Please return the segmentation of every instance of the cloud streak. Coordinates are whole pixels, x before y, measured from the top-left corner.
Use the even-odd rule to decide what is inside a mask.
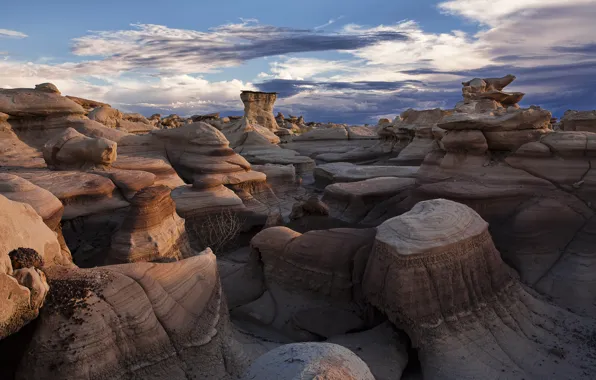
[[[25,34],[24,33],[12,30],[4,29],[0,29],[0,38],[4,37],[22,39],[22,38],[26,38],[29,36]]]

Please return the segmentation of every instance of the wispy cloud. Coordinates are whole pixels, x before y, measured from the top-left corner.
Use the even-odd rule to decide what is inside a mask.
[[[0,29],[0,37],[17,38],[19,39],[26,38],[29,36],[21,32],[12,30],[4,29]]]
[[[318,30],[326,27],[331,25],[344,18],[344,16],[342,15],[336,18],[331,19],[326,23],[313,28],[315,29],[313,30]]]
[[[236,66],[253,59],[295,53],[325,51],[338,51],[359,49],[385,41],[405,40],[406,36],[396,31],[328,33],[305,29],[286,28],[260,24],[253,20],[245,20],[241,23],[223,25],[204,32],[192,30],[174,29],[159,25],[145,24],[133,24],[131,30],[109,31],[93,31],[86,36],[75,39],[72,51],[76,55],[94,57],[93,63],[97,65],[116,68],[129,71],[137,70],[158,70],[171,73],[200,73],[217,71],[222,68]]]

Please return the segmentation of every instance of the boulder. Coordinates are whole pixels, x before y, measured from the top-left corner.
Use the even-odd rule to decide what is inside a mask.
[[[43,150],[44,159],[49,167],[60,169],[71,169],[78,168],[85,169],[97,166],[109,166],[117,159],[117,144],[110,140],[103,138],[90,138],[78,132],[72,128],[68,128],[63,132],[57,135],[45,144]]]
[[[295,380],[308,379],[347,380],[351,379],[366,380],[375,380],[367,365],[350,350],[339,345],[328,343],[295,343],[281,346],[264,354],[255,361],[241,379],[246,380],[252,379],[269,380]]]

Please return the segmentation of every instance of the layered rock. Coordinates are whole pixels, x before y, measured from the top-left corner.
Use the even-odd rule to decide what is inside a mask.
[[[0,194],[13,201],[24,203],[31,205],[37,214],[41,216],[44,222],[50,229],[55,230],[59,225],[64,211],[64,207],[58,198],[57,198],[50,192],[18,176],[7,173],[0,173]]]
[[[511,271],[502,261],[488,231],[488,224],[476,213],[466,206],[446,200],[438,199],[419,203],[409,212],[389,220],[378,227],[374,246],[364,278],[363,288],[368,300],[385,312],[390,320],[406,331],[418,350],[425,378],[433,379],[514,378],[564,377],[572,378],[592,378],[596,370],[590,339],[585,335],[594,328],[596,320],[579,316],[551,304],[520,284]]]
[[[517,103],[524,94],[519,93],[505,94],[501,90],[516,78],[511,75],[501,78],[475,79],[469,82],[464,82],[462,92],[465,99],[456,105],[455,113],[445,117],[437,126],[448,131],[477,130],[483,133],[487,141],[489,149],[493,150],[512,151],[525,143],[538,140],[545,134],[551,132],[551,113],[538,107],[533,106],[527,109],[520,109]]]
[[[231,338],[226,304],[221,291],[215,257],[209,250],[197,256],[175,263],[132,263],[93,269],[53,270],[47,272],[51,290],[48,303],[42,310],[42,315],[16,375],[17,379],[49,379],[112,378],[185,379],[196,377],[225,379],[240,375],[245,367],[245,357],[237,343]],[[48,346],[57,348],[48,350]]]
[[[110,253],[107,262],[112,263],[165,260],[176,260],[193,256],[185,229],[184,220],[177,215],[175,204],[170,195],[171,190],[163,185],[148,187],[138,192],[131,201],[131,207],[126,218],[120,228],[113,234]]]
[[[415,187],[416,181],[412,178],[386,177],[379,177],[362,181],[331,184],[325,188],[322,201],[329,206],[329,214],[333,217],[351,223],[378,224],[380,218],[389,218],[407,210],[408,202],[398,211],[390,212],[390,205],[400,204],[410,195],[410,191]]]
[[[413,166],[420,165],[428,153],[439,148],[434,130],[437,126],[444,118],[453,112],[448,110],[437,109],[419,111],[411,109],[404,111],[391,126],[384,127],[379,133],[383,135],[392,134],[396,140],[410,140],[409,144],[399,152],[398,156],[388,161],[396,165]]]
[[[49,92],[42,89],[0,89],[0,111],[14,118],[60,116],[75,114],[84,115],[85,111],[80,105],[68,98],[61,96],[59,92]]]
[[[38,313],[44,302],[48,290],[48,286],[44,271],[53,266],[61,265],[72,266],[72,261],[68,252],[63,252],[56,235],[29,204],[12,201],[0,194],[0,207],[2,211],[0,215],[0,340],[18,331],[26,324],[37,317]]]
[[[264,127],[271,131],[275,131],[279,129],[279,127],[273,115],[273,107],[278,93],[255,92],[251,91],[242,91],[241,98],[244,104],[244,110],[245,116],[250,124],[256,124]]]
[[[144,134],[156,129],[156,128],[151,122],[141,115],[137,113],[129,114],[123,113],[116,109],[112,108],[108,105],[103,105],[92,110],[88,115],[89,119],[96,121],[110,128],[114,128],[128,133],[139,134]]]
[[[320,188],[324,188],[328,185],[335,183],[350,182],[355,182],[373,178],[384,177],[393,177],[414,178],[419,168],[415,166],[361,166],[348,163],[340,162],[338,163],[330,163],[317,166],[313,172],[315,179],[315,185]]]
[[[350,350],[339,345],[328,343],[296,343],[279,347],[258,358],[250,367],[241,379],[246,380],[252,379],[273,380],[283,379],[292,380],[297,380],[309,378],[317,378],[332,380],[375,380],[367,365]]]
[[[43,152],[44,159],[49,167],[57,169],[88,169],[97,166],[109,166],[116,160],[117,154],[117,144],[110,140],[103,138],[91,138],[83,135],[72,128],[69,128],[55,136],[44,145]]]
[[[562,130],[567,131],[577,131],[592,132],[596,132],[596,110],[588,111],[578,111],[570,110],[565,112],[565,113],[561,120],[561,124]]]

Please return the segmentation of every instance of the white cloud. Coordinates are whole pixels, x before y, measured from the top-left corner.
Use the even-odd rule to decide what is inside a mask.
[[[12,30],[4,29],[0,29],[0,37],[19,38],[19,39],[26,38],[29,36],[25,34],[24,33]]]

